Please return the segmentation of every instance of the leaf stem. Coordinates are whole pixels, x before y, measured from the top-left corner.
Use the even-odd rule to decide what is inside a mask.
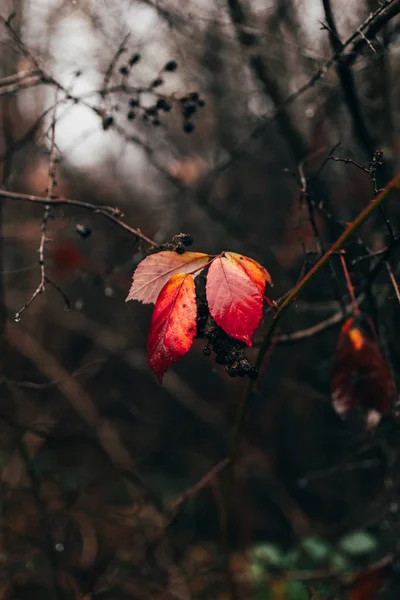
[[[223,255],[221,254],[219,255],[214,255],[216,256],[209,255],[210,260],[205,264],[198,267],[192,271],[188,272],[188,274],[192,274],[192,275],[197,272],[204,269],[210,265],[215,259]]]

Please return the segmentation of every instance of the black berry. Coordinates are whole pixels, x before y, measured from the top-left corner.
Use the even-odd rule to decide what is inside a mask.
[[[164,68],[165,71],[174,72],[177,68],[177,62],[173,60],[167,62]]]
[[[90,228],[85,226],[81,224],[77,224],[76,227],[76,232],[83,238],[85,238],[90,237],[90,236],[92,232]]]
[[[192,122],[188,121],[186,121],[183,126],[183,130],[184,132],[189,134],[193,132],[195,130],[195,126]]]
[[[140,62],[139,61],[141,57],[139,53],[136,53],[131,57],[129,61],[129,65],[132,66],[138,62]]]

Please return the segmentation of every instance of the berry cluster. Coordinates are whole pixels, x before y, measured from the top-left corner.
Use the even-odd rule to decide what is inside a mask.
[[[134,66],[141,60],[141,55],[135,52],[125,63],[119,67],[119,72],[122,77],[121,82],[117,89],[131,95],[127,108],[126,117],[130,122],[139,117],[155,126],[160,126],[162,114],[170,112],[174,105],[179,106],[183,119],[182,129],[186,133],[191,133],[196,129],[192,119],[199,109],[205,106],[205,102],[196,90],[180,98],[173,95],[167,95],[158,89],[164,85],[167,74],[175,72],[179,64],[174,60],[169,60],[163,67],[158,74],[146,87],[136,87],[129,84],[129,77]],[[108,111],[101,110],[103,130],[109,130],[114,124],[114,117],[112,112],[120,110],[118,105],[113,105]],[[142,103],[142,96],[151,93],[155,102],[149,106]],[[121,51],[126,53],[126,47]],[[102,91],[103,97],[106,91]]]
[[[129,101],[128,106],[127,119],[132,121],[136,118],[139,112],[144,121],[149,121],[152,125],[157,126],[161,125],[160,114],[170,112],[173,104],[177,100],[173,97],[169,97],[160,93],[157,89],[164,85],[164,79],[163,75],[177,71],[178,65],[175,60],[170,60],[164,66],[156,78],[152,81],[148,87],[137,90],[136,97],[132,97]],[[193,132],[195,128],[192,119],[198,108],[205,107],[205,101],[200,97],[198,92],[191,92],[191,93],[179,99],[183,120],[183,130],[187,133]],[[140,54],[135,54],[128,63],[120,68],[120,72],[125,79],[130,73],[131,67],[140,60]],[[148,107],[142,106],[140,97],[142,92],[154,92],[156,99],[154,104]]]
[[[163,243],[159,250],[165,250],[174,251],[180,254],[184,254],[187,248],[193,244],[193,237],[189,234],[183,233],[179,233],[174,236],[171,241],[164,244]]]
[[[245,344],[233,338],[227,334],[211,319],[211,323],[204,328],[204,337],[209,341],[203,350],[204,355],[209,356],[213,350],[216,356],[215,360],[217,364],[224,365],[226,371],[229,376],[234,377],[238,376],[241,377],[247,376],[251,379],[256,379],[258,374],[257,367],[247,359],[244,353]]]
[[[205,106],[205,101],[200,97],[198,92],[193,92],[180,98],[181,106],[181,111],[183,119],[183,129],[185,133],[192,133],[195,129],[195,125],[191,119],[196,113],[198,109]]]

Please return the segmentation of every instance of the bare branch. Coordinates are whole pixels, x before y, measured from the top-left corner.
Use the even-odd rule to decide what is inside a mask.
[[[354,131],[367,155],[371,157],[376,148],[376,144],[367,128],[361,109],[359,99],[357,94],[355,80],[350,65],[340,60],[336,61],[336,70],[341,86],[343,95],[351,116],[353,125]],[[330,0],[322,0],[329,33],[329,37],[332,50],[334,54],[341,54],[343,45],[341,41],[337,30],[335,21],[330,2]],[[361,36],[365,36],[364,35],[361,27],[358,31]]]
[[[287,97],[281,105],[274,112],[271,116],[266,116],[257,127],[255,127],[248,137],[236,146],[229,158],[221,162],[210,172],[209,176],[210,180],[222,173],[231,167],[233,163],[243,155],[248,145],[253,142],[259,139],[269,125],[275,121],[282,112],[292,105],[318,82],[322,80],[328,71],[338,60],[351,65],[362,52],[365,47],[365,42],[362,33],[370,38],[377,33],[395,16],[400,13],[400,0],[390,0],[387,4],[380,6],[375,12],[371,13],[368,17],[342,44],[341,49],[333,53],[330,57],[313,75],[310,79]]]
[[[67,205],[84,209],[103,216],[139,239],[140,239],[152,246],[158,248],[160,244],[143,234],[141,231],[130,226],[122,220],[123,214],[118,208],[109,206],[96,205],[82,201],[65,198],[54,198],[48,199],[43,197],[20,193],[4,190],[0,190],[0,198],[4,198],[12,200],[35,203],[41,205],[55,207]]]

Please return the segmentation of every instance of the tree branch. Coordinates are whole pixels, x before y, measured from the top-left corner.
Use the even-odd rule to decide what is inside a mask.
[[[152,246],[158,248],[159,244],[155,241],[142,233],[141,231],[130,226],[122,220],[123,214],[118,208],[109,206],[96,205],[82,201],[65,198],[53,198],[49,199],[39,196],[32,195],[4,190],[0,190],[0,198],[10,199],[11,200],[35,203],[41,205],[55,207],[67,205],[84,209],[100,215],[109,220],[138,238]]]
[[[343,95],[351,117],[354,131],[362,147],[367,154],[370,160],[376,148],[376,143],[369,132],[364,119],[356,89],[355,79],[350,64],[339,59],[336,63],[336,70],[341,86]],[[331,47],[334,54],[341,54],[343,44],[340,40],[330,2],[330,0],[322,0],[325,13],[326,22],[327,22]]]
[[[273,320],[263,339],[255,364],[259,368],[269,348],[275,331],[279,322],[284,315],[298,296],[303,290],[317,274],[328,262],[333,255],[342,248],[345,243],[380,205],[396,190],[400,190],[400,172],[388,184],[364,209],[346,228],[336,241],[332,245],[329,249],[291,291],[278,308]],[[244,395],[239,403],[229,456],[233,465],[237,458],[239,439],[245,414],[245,410],[247,402],[254,388],[254,381],[250,381]]]
[[[210,179],[222,173],[231,167],[233,163],[243,155],[248,144],[259,139],[267,127],[276,120],[278,116],[314,86],[318,82],[323,79],[330,68],[340,60],[346,64],[351,65],[362,52],[367,44],[365,38],[370,39],[388,23],[392,18],[400,13],[400,0],[390,0],[389,3],[379,7],[375,12],[371,13],[365,21],[343,43],[341,49],[333,53],[325,63],[301,86],[294,92],[290,94],[274,112],[271,116],[266,116],[257,127],[255,127],[248,137],[236,146],[232,152],[230,157],[218,164],[209,175]]]
[[[244,52],[248,57],[249,65],[254,75],[261,85],[264,92],[272,101],[275,107],[278,125],[284,138],[287,142],[290,150],[296,163],[303,159],[307,152],[306,145],[290,116],[285,109],[281,90],[280,89],[277,80],[273,78],[265,59],[260,52],[258,37],[253,33],[249,33],[248,20],[246,16],[245,11],[239,0],[227,0],[228,8],[231,20],[234,26],[238,40]]]

